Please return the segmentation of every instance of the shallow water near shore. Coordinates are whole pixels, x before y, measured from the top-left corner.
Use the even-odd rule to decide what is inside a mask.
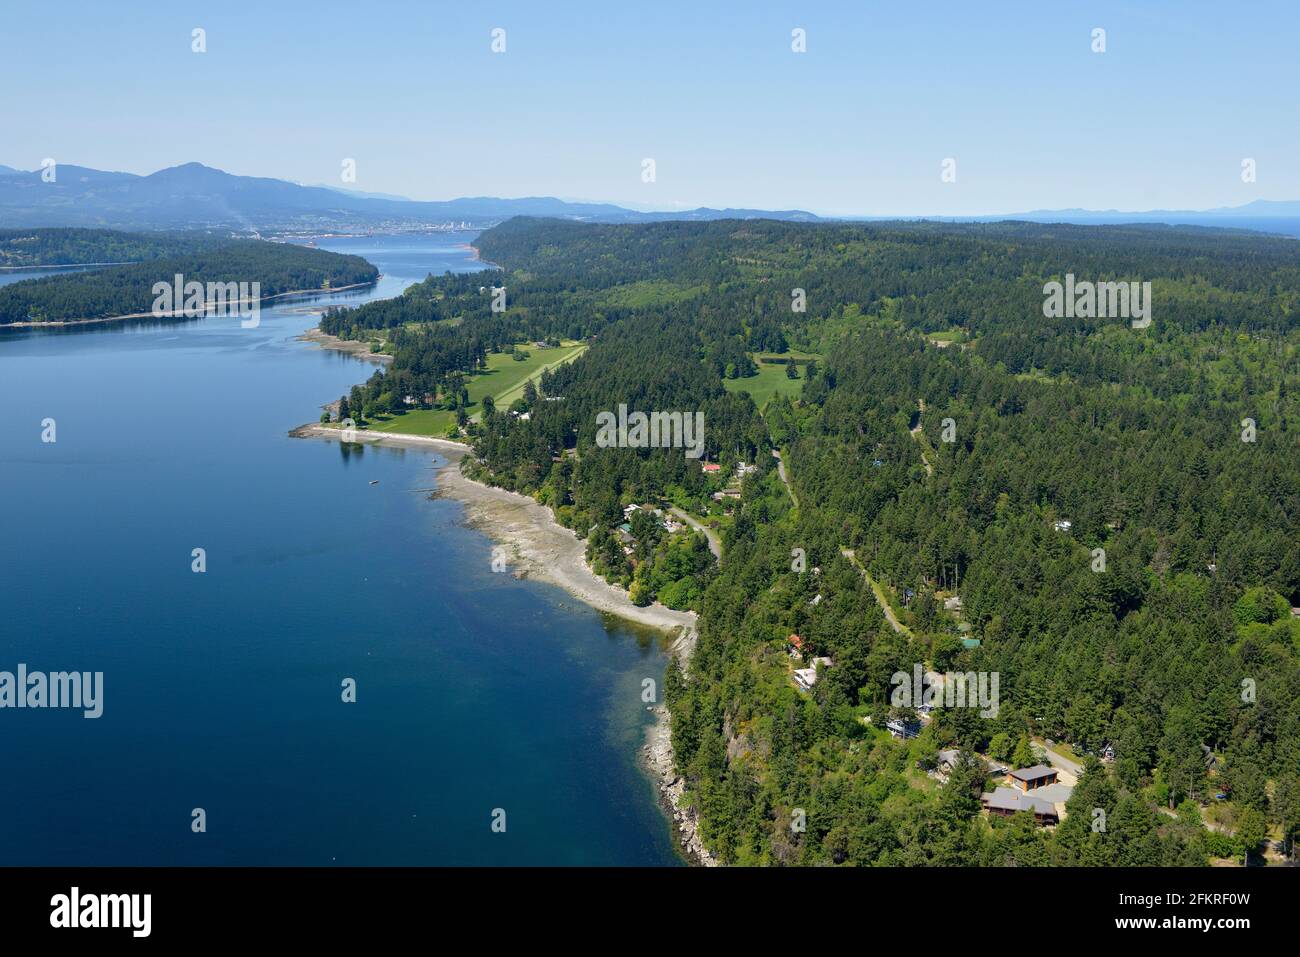
[[[366,256],[385,274],[375,289],[263,310],[258,329],[219,319],[0,334],[0,494],[7,505],[0,529],[0,671],[103,671],[103,717],[89,721],[73,710],[0,708],[0,864],[677,864],[652,785],[635,763],[650,715],[640,697],[643,678],[662,684],[664,658],[658,638],[608,619],[552,586],[492,572],[489,540],[463,525],[459,503],[429,497],[436,455],[418,449],[356,448],[289,438],[287,432],[375,370],[371,364],[297,340],[326,303],[392,295],[427,273],[480,268],[464,245],[473,233],[319,240],[320,247]],[[207,572],[191,572],[193,548],[206,549]],[[341,702],[343,679],[356,679],[356,703]],[[57,421],[57,442],[40,441],[45,418]],[[206,812],[206,833],[190,829],[195,808]],[[505,833],[491,830],[495,809],[505,810]]]

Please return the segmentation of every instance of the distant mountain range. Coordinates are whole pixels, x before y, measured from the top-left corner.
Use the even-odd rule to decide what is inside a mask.
[[[1079,209],[1053,210],[1040,210],[1025,214],[1022,218],[1034,219],[1050,215],[1066,215],[1079,218],[1094,217],[1102,218],[1133,217],[1166,221],[1183,217],[1209,218],[1214,217],[1300,217],[1300,201],[1280,201],[1259,199],[1243,205],[1234,207],[1220,207],[1204,210],[1153,210],[1137,212],[1127,212],[1115,210],[1098,211]]]
[[[54,182],[44,182],[40,171],[27,172],[0,165],[0,227],[96,227],[126,229],[204,228],[252,233],[298,232],[307,233],[408,229],[463,223],[478,229],[520,215],[609,223],[765,218],[809,223],[824,218],[803,210],[713,209],[643,212],[607,203],[566,201],[551,197],[471,197],[435,202],[416,201],[389,194],[361,192],[338,187],[302,185],[278,179],[234,175],[197,163],[189,163],[144,176],[59,164]],[[1246,228],[1300,235],[1300,201],[1257,200],[1242,206],[1210,209],[1133,211],[1072,209],[1042,210],[994,216],[838,217],[865,220],[916,218],[957,222],[1016,220],[1089,224],[1118,223],[1167,223]]]
[[[1240,228],[1300,235],[1300,201],[1281,201],[1260,199],[1237,207],[1219,207],[1203,210],[1148,210],[1144,211],[1092,210],[1078,208],[1043,210],[993,216],[927,217],[944,221],[963,222],[984,222],[1013,220],[1046,223],[1060,222],[1085,225],[1118,224],[1155,224],[1212,226],[1222,228]]]
[[[607,223],[750,218],[814,221],[819,217],[799,210],[699,209],[677,212],[640,212],[605,203],[575,203],[548,197],[517,198],[473,197],[431,203],[322,186],[304,186],[277,179],[233,175],[195,162],[142,176],[69,165],[56,166],[54,182],[44,182],[40,172],[19,172],[0,166],[0,227],[102,227],[128,229],[216,228],[253,232],[296,231],[341,231],[383,228],[406,228],[454,223],[482,227],[519,215],[560,218]]]

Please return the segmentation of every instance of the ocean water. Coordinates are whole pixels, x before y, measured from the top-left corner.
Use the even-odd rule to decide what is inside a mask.
[[[369,364],[295,340],[327,302],[391,295],[428,273],[479,268],[463,246],[474,234],[321,240],[322,247],[364,255],[385,274],[375,290],[265,310],[256,330],[222,319],[0,335],[0,670],[104,672],[103,715],[92,720],[73,710],[0,708],[0,865],[333,864],[674,864],[669,828],[635,759],[649,717],[639,696],[644,677],[662,683],[664,660],[658,639],[605,618],[553,587],[491,572],[489,540],[463,526],[460,504],[430,498],[432,454],[370,447],[358,452],[285,434],[373,371]],[[191,571],[194,548],[206,549],[206,573]],[[42,443],[42,420],[56,422],[57,442]],[[348,677],[356,681],[356,703],[340,700]],[[191,829],[195,808],[205,811],[206,832]],[[497,808],[504,812],[505,832],[491,828]]]

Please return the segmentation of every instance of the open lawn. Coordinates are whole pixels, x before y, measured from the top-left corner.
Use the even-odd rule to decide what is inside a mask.
[[[946,330],[924,333],[926,339],[931,343],[942,348],[947,347],[955,343],[963,343],[967,341],[967,336],[964,330],[956,328]]]
[[[797,398],[802,389],[805,376],[804,365],[799,365],[799,377],[795,379],[787,379],[787,363],[772,363],[764,361],[765,356],[754,356],[759,370],[757,375],[745,378],[731,379],[724,379],[723,385],[728,391],[749,393],[761,412],[774,396],[781,395]],[[818,357],[802,354],[791,354],[779,358],[796,358],[802,361]]]
[[[487,372],[474,377],[469,384],[469,395],[471,403],[476,406],[484,394],[491,394],[497,406],[503,409],[522,395],[527,380],[531,379],[536,383],[546,371],[576,358],[588,348],[587,343],[573,343],[555,348],[539,349],[528,346],[521,347],[531,354],[527,360],[517,363],[507,354],[495,354],[489,357]]]
[[[393,416],[369,420],[368,429],[372,431],[400,433],[444,438],[455,421],[455,414],[451,411],[439,409],[429,410],[416,409]]]
[[[811,360],[821,360],[822,355],[792,349],[784,353],[772,353],[768,352],[750,353],[751,357],[755,362],[780,364],[782,360],[794,360],[800,363],[804,363]]]
[[[470,403],[467,411],[473,419],[481,414],[481,403],[484,395],[491,395],[497,407],[503,409],[523,394],[525,383],[530,379],[536,381],[547,370],[574,359],[587,348],[587,343],[570,343],[552,348],[537,348],[522,343],[520,348],[530,354],[525,361],[515,361],[509,353],[495,353],[488,356],[486,371],[472,376],[467,383]],[[438,437],[445,436],[455,421],[455,414],[448,410],[414,410],[387,417],[372,419],[368,428],[373,431],[428,435]]]

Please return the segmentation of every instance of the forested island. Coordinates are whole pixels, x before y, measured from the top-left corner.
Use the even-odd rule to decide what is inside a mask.
[[[558,519],[587,537],[591,564],[636,597],[699,610],[699,641],[685,670],[670,665],[667,692],[675,757],[707,847],[729,863],[961,865],[1194,865],[1261,854],[1267,837],[1290,848],[1300,821],[1300,390],[1300,251],[1293,240],[1192,228],[1001,224],[792,224],[762,221],[604,226],[516,218],[481,235],[477,246],[502,272],[428,278],[397,300],[331,313],[321,328],[351,339],[382,335],[394,362],[344,399],[343,412],[364,412],[408,395],[453,407],[486,354],[545,339],[583,341],[589,347],[510,405],[458,420],[478,454],[475,476],[553,505]],[[1032,764],[1049,744],[1082,767],[1060,825],[1041,828],[1033,813],[982,814],[991,763]],[[920,665],[937,672],[999,673],[1002,701],[995,717],[942,706],[926,714],[892,704],[892,676]],[[707,427],[699,461],[674,448],[600,448],[597,416],[623,405],[635,410],[702,410]],[[1097,282],[1151,282],[1153,322],[1045,315],[1044,288],[1069,274]],[[679,513],[715,530],[723,544],[720,564],[668,516]],[[494,289],[505,287],[505,310],[493,311]]]
[[[213,238],[200,233],[131,233],[106,229],[45,228],[41,229],[0,229],[0,268],[27,268],[90,264],[138,262],[191,252],[211,245]]]
[[[145,258],[141,262],[27,280],[0,287],[0,325],[88,321],[149,313],[156,298],[155,283],[171,283],[178,274],[188,283],[259,283],[263,300],[292,291],[330,289],[372,282],[378,278],[378,270],[364,259],[296,245],[244,239],[217,239],[187,235],[145,237],[96,231],[98,236],[78,237],[80,230],[52,230],[47,252],[37,253],[42,258],[69,255],[133,255]]]

